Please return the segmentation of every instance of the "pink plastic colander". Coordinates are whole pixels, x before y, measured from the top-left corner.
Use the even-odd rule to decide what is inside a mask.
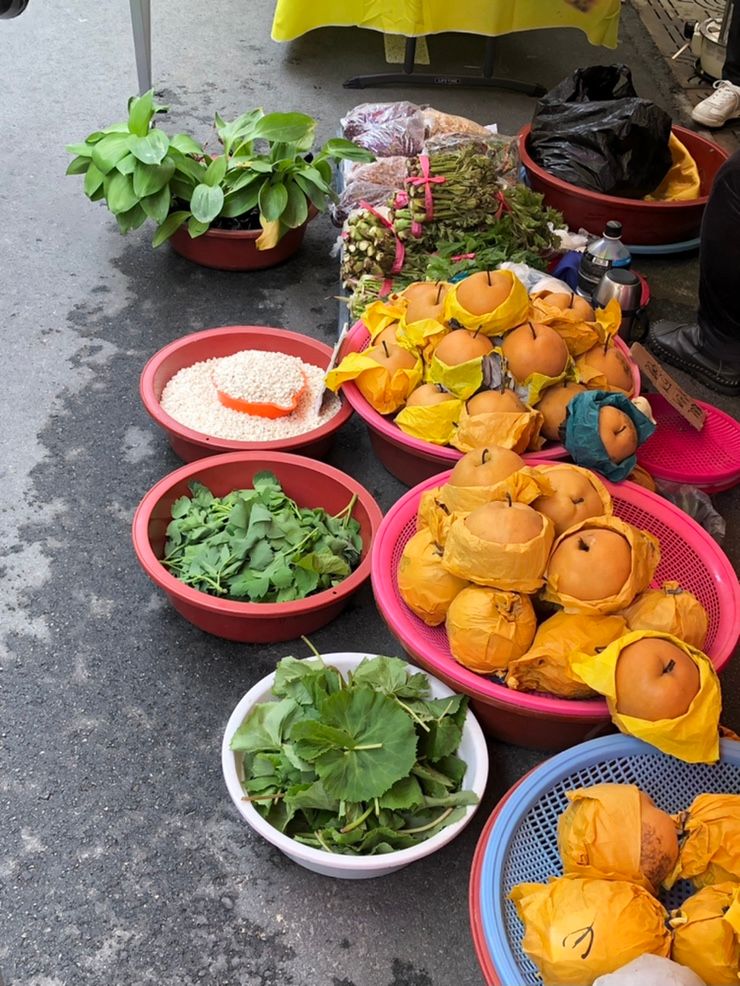
[[[712,405],[701,401],[695,401],[707,414],[703,428],[699,431],[689,424],[665,398],[657,394],[649,394],[648,399],[658,426],[655,433],[638,451],[638,461],[655,479],[694,486],[712,494],[728,489],[740,482],[740,422]]]
[[[422,492],[448,481],[449,471],[423,482],[407,493],[387,513],[376,536],[371,561],[373,591],[379,611],[410,657],[459,692],[469,695],[480,723],[490,735],[518,745],[543,750],[559,750],[613,729],[604,700],[568,700],[542,694],[514,691],[497,680],[470,671],[452,659],[444,627],[429,627],[406,606],[399,594],[396,575],[403,548],[416,530],[417,509]],[[705,650],[719,672],[730,658],[737,641],[740,609],[740,588],[731,563],[716,542],[686,514],[661,497],[629,481],[617,485],[604,481],[613,499],[616,516],[658,537],[661,547],[661,560],[653,584],[659,587],[665,580],[676,579],[699,599],[707,611],[709,627]]]
[[[408,435],[395,425],[390,417],[384,417],[370,405],[352,381],[342,385],[342,392],[353,409],[366,423],[374,452],[386,469],[407,485],[414,485],[436,474],[442,469],[452,468],[463,453],[455,449],[426,442]],[[342,348],[341,355],[364,351],[370,344],[370,335],[365,325],[359,320],[349,333]],[[568,453],[562,444],[553,444],[536,452],[536,457],[541,460],[560,460],[568,457]],[[639,395],[641,383],[639,369],[632,360],[627,346],[619,337],[615,337],[615,343],[628,359],[632,370],[635,397]],[[524,458],[529,460],[535,453],[525,453]]]

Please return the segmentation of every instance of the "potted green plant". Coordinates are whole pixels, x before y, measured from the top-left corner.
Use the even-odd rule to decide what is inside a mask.
[[[334,137],[314,153],[316,121],[302,113],[266,113],[256,108],[227,123],[216,113],[215,126],[220,148],[213,155],[186,133],[170,137],[154,122],[168,107],[156,105],[151,91],[130,100],[128,120],[91,133],[82,143],[68,145],[67,150],[75,155],[66,173],[84,175],[84,193],[93,201],[104,200],[124,234],[151,219],[158,225],[152,242],[155,248],[169,239],[175,251],[204,266],[242,270],[273,266],[293,254],[301,244],[308,219],[325,209],[335,194],[332,188],[333,167],[339,160],[370,161],[374,156],[350,141]]]

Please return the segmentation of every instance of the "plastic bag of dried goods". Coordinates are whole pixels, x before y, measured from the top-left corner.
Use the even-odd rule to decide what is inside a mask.
[[[638,884],[652,893],[657,893],[665,877],[672,871],[678,856],[677,828],[671,816],[657,807],[650,797],[633,784],[604,783],[568,792],[569,805],[558,820],[558,848],[563,865],[564,873],[584,877],[624,880]]]
[[[671,634],[699,649],[703,647],[706,638],[708,626],[708,618],[706,610],[694,595],[680,586],[677,581],[665,581],[660,589],[648,589],[637,596],[630,606],[621,613],[631,630],[655,630]]]
[[[696,797],[688,810],[678,816],[682,834],[681,849],[677,867],[666,882],[669,887],[679,879],[690,879],[698,888],[728,881],[740,882],[740,794],[719,794],[705,793]]]
[[[344,116],[340,121],[344,137],[371,151],[379,157],[402,156],[406,157],[416,155],[420,152],[423,146],[425,134],[424,114],[418,105],[406,101],[379,103],[365,103],[357,105]]]
[[[476,586],[468,586],[455,596],[447,611],[445,623],[451,655],[461,664],[470,670],[484,674],[506,669],[509,661],[523,653],[530,644],[536,630],[536,619],[531,602],[526,595]]]
[[[614,971],[628,961],[646,953],[668,957],[670,950],[670,933],[665,924],[666,913],[659,901],[643,888],[631,882],[562,876],[544,884],[526,883],[515,886],[510,894],[525,927],[522,948],[537,967],[548,986],[590,986],[598,976]]]
[[[456,283],[446,296],[445,305],[445,317],[472,331],[478,331],[488,336],[499,336],[525,321],[529,310],[529,297],[523,284],[510,270],[479,271]],[[488,303],[493,307],[487,308]]]
[[[463,406],[462,402],[450,394],[449,399],[436,404],[426,405],[406,406],[395,416],[394,421],[403,432],[418,439],[442,446],[449,445],[456,433],[456,428]]]
[[[564,532],[556,541],[545,573],[546,583],[544,599],[564,607],[566,611],[605,615],[618,612],[631,604],[635,597],[649,586],[660,561],[660,547],[657,538],[612,515],[587,519]]]
[[[671,913],[670,925],[673,930],[672,958],[691,970],[710,986],[736,986],[740,979],[740,884],[728,882],[706,887],[686,900],[681,907]]]
[[[463,404],[457,427],[451,436],[450,443],[461,451],[465,452],[492,445],[497,445],[521,453],[527,450],[538,450],[544,442],[540,437],[542,415],[534,409],[528,408],[521,412],[515,411],[498,411],[471,415]]]
[[[572,665],[575,660],[585,660],[626,632],[626,625],[621,616],[600,616],[565,613],[561,611],[540,624],[530,649],[520,657],[510,663],[507,685],[517,690],[546,692],[565,698],[589,698],[597,694],[574,673]]]
[[[443,547],[436,542],[428,529],[421,529],[405,545],[398,567],[397,577],[399,592],[406,605],[429,626],[436,626],[444,622],[450,604],[460,591],[468,585],[467,581],[459,579],[447,572],[441,565]]]
[[[594,981],[593,986],[707,986],[704,982],[689,969],[669,959],[660,956],[645,954],[633,960],[614,972],[600,977]]]
[[[347,381],[354,380],[359,390],[375,410],[382,414],[391,414],[400,408],[405,402],[408,396],[421,381],[423,372],[422,361],[417,357],[412,366],[391,369],[373,360],[370,355],[372,349],[359,353],[351,353],[344,357],[339,365],[327,374],[326,387],[336,392]]]
[[[670,635],[651,631],[633,631],[616,640],[600,653],[586,659],[573,661],[573,670],[581,679],[606,698],[612,720],[620,731],[649,743],[661,751],[690,763],[714,763],[719,758],[719,721],[721,710],[721,693],[718,677],[709,658],[700,651]]]
[[[543,585],[543,575],[554,536],[553,524],[550,520],[527,505],[509,500],[488,503],[475,509],[465,517],[453,520],[444,546],[443,565],[451,573],[476,584],[513,592],[534,593]]]

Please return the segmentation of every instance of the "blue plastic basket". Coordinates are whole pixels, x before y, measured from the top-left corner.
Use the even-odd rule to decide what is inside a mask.
[[[493,824],[485,829],[477,853],[483,857],[474,864],[473,879],[480,882],[471,902],[474,925],[477,919],[481,926],[473,929],[482,965],[495,969],[495,981],[507,986],[542,983],[539,972],[520,948],[524,930],[513,903],[506,898],[513,887],[522,882],[546,882],[551,876],[563,874],[557,847],[557,822],[568,803],[566,791],[605,782],[634,783],[653,798],[658,807],[672,814],[685,809],[701,793],[737,793],[740,789],[740,742],[721,740],[720,762],[714,765],[689,764],[663,754],[647,744],[627,736],[617,735],[595,739],[562,752],[535,769],[503,799]],[[691,884],[683,880],[660,898],[668,909],[676,907],[694,891]]]

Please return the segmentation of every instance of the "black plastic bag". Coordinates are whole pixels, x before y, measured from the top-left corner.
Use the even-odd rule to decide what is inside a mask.
[[[672,160],[668,144],[671,131],[671,117],[652,102],[639,98],[634,89],[629,68],[624,65],[586,67],[577,70],[538,101],[528,145],[529,154],[542,168],[564,181],[604,194],[630,198],[642,198],[656,189],[670,168]]]

